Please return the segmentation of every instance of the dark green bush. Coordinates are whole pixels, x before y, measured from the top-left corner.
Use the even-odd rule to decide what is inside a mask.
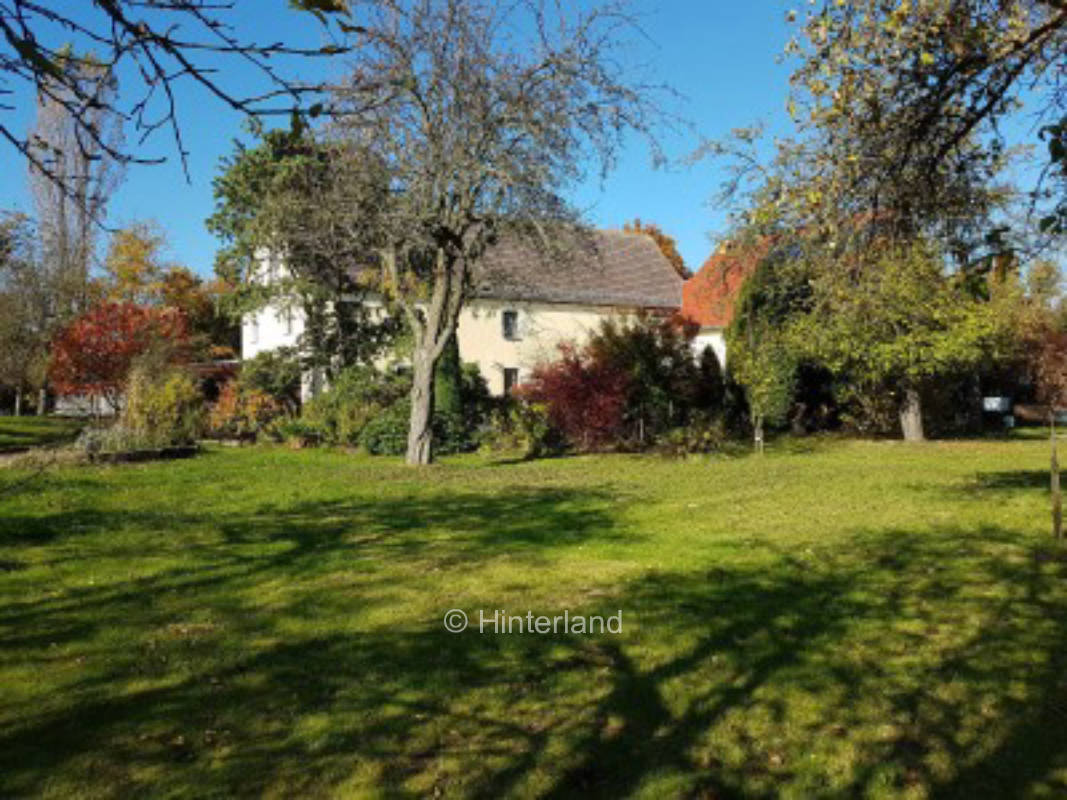
[[[536,458],[562,453],[566,448],[566,442],[562,433],[552,425],[547,407],[543,404],[512,401],[492,414],[489,427],[480,436],[481,449],[488,454],[503,454],[516,453],[525,458]]]
[[[360,366],[348,368],[340,372],[329,389],[311,400],[304,409],[303,419],[322,430],[325,440],[331,444],[355,445],[360,443],[364,428],[371,421],[377,418],[407,395],[410,390],[410,379],[405,375],[383,372],[371,367]]]
[[[675,428],[667,433],[660,441],[659,451],[665,455],[680,457],[692,454],[706,454],[721,451],[727,443],[728,439],[726,427],[721,417],[715,417],[704,415],[695,415],[687,426]]]
[[[242,364],[240,379],[242,387],[259,391],[269,396],[290,414],[295,414],[300,406],[302,367],[297,349],[290,347],[282,347],[272,350],[262,352]]]
[[[294,446],[304,447],[317,446],[327,441],[326,431],[322,426],[302,418],[284,418],[275,421],[269,428],[270,434],[279,441],[286,442]]]
[[[410,415],[410,402],[405,398],[382,412],[364,426],[359,441],[360,445],[369,453],[377,455],[401,455],[406,452]],[[434,414],[433,421],[433,447],[436,454],[445,455],[475,450],[475,440],[470,426],[464,417],[453,413]]]

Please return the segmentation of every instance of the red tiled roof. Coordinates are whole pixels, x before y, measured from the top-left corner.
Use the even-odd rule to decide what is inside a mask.
[[[727,327],[732,320],[735,302],[745,279],[752,274],[769,249],[769,242],[749,245],[724,245],[711,255],[700,270],[683,285],[681,317],[704,327]]]

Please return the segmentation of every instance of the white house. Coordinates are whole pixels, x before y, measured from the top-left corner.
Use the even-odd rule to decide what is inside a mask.
[[[459,319],[457,332],[461,361],[477,363],[493,394],[501,395],[526,378],[537,363],[555,358],[557,345],[565,340],[581,341],[607,317],[629,317],[643,311],[670,314],[681,309],[683,280],[649,236],[615,231],[599,231],[567,258],[550,260],[539,249],[516,240],[498,244],[487,254],[482,277]],[[269,306],[244,317],[242,328],[242,354],[245,359],[282,346],[296,346],[305,325],[300,310]],[[266,280],[276,279],[282,267],[276,260],[265,260]]]

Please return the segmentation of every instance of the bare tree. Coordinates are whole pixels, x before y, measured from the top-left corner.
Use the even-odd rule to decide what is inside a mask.
[[[499,237],[523,231],[548,249],[574,239],[557,235],[566,227],[573,229],[578,217],[562,198],[562,192],[593,168],[603,176],[615,163],[624,135],[630,130],[644,135],[660,158],[653,132],[666,118],[659,109],[660,88],[631,81],[621,65],[628,60],[622,51],[636,28],[624,5],[613,2],[583,11],[564,11],[561,4],[544,0],[519,0],[508,5],[482,0],[387,0],[359,4],[368,21],[350,80],[337,93],[339,113],[332,130],[381,177],[367,182],[369,191],[388,188],[377,214],[363,220],[359,241],[378,254],[383,292],[402,306],[413,335],[413,380],[407,463],[424,464],[432,460],[433,377],[439,358],[455,332],[461,308],[485,276],[485,252]]]
[[[301,82],[278,64],[300,59],[328,57],[347,52],[346,37],[362,30],[349,16],[347,0],[289,0],[291,9],[316,16],[324,38],[318,46],[298,47],[280,42],[258,43],[241,32],[240,16],[263,5],[260,0],[96,0],[78,4],[63,0],[0,0],[0,112],[13,111],[16,87],[29,87],[66,111],[81,139],[119,164],[157,163],[165,159],[144,154],[139,146],[159,130],[169,131],[184,168],[186,155],[175,88],[182,82],[191,82],[227,106],[245,115],[319,113],[323,108],[315,99],[322,94],[324,82]],[[62,185],[69,173],[58,172],[30,138],[21,134],[0,118],[0,139],[6,140],[43,175]],[[109,80],[121,71],[130,78],[120,95],[100,96],[95,85],[84,83],[81,67],[102,70]],[[93,124],[98,113],[113,113],[130,125],[136,134],[135,143],[111,140]],[[232,77],[240,66],[249,66],[262,80],[257,84]]]
[[[59,66],[65,72],[63,81],[45,79],[37,97],[36,120],[29,140],[34,156],[29,163],[29,177],[41,246],[41,266],[49,275],[47,282],[54,290],[53,313],[61,319],[86,307],[90,273],[94,261],[99,225],[106,215],[107,203],[123,178],[123,164],[110,155],[121,150],[124,140],[122,121],[110,108],[117,93],[117,86],[109,72],[100,66],[66,58]],[[69,100],[73,94],[92,96],[98,99],[76,119],[71,113]]]

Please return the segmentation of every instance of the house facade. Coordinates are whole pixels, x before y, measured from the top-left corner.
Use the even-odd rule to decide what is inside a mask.
[[[471,297],[461,312],[457,333],[461,361],[477,364],[492,393],[499,396],[526,379],[537,364],[555,359],[559,343],[569,341],[581,342],[607,318],[629,318],[641,313],[675,314],[682,308],[683,280],[649,236],[614,231],[599,231],[566,251],[568,255],[555,255],[516,240],[497,245],[488,253]],[[242,357],[248,359],[264,351],[286,346],[297,346],[305,324],[301,313],[295,305],[289,309],[271,305],[245,316],[242,325]],[[263,279],[270,280],[283,266],[266,260]],[[315,392],[310,375],[305,381],[305,397]]]

